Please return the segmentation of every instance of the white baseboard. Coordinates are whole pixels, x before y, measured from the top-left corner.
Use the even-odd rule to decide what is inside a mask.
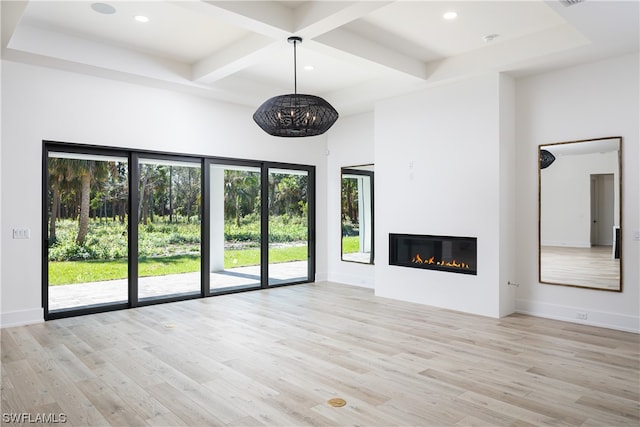
[[[541,246],[563,247],[574,248],[591,248],[591,241],[542,241]]]
[[[516,311],[517,313],[581,324],[606,328],[636,333],[640,333],[640,317],[608,312],[594,310],[581,307],[568,306],[551,304],[521,299],[516,299]],[[576,316],[577,312],[586,314],[587,319],[578,319]]]
[[[325,272],[317,273],[316,271],[315,278],[314,282],[320,282],[327,281],[327,273]]]
[[[363,287],[365,288],[374,289],[375,287],[374,279],[357,275],[353,275],[349,274],[340,273],[338,274],[331,274],[327,280],[332,282],[355,286]]]
[[[40,323],[44,321],[44,313],[42,307],[37,309],[22,310],[10,312],[4,312],[0,314],[0,328],[26,325],[31,324]]]

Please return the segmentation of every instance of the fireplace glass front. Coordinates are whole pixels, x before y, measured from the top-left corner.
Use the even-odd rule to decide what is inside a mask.
[[[456,273],[477,275],[477,238],[427,235],[399,234],[389,234],[389,264],[394,265],[415,268],[437,270]]]

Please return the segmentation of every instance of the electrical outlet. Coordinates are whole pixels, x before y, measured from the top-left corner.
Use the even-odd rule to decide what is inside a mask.
[[[30,229],[13,229],[13,239],[30,239]]]
[[[576,314],[576,318],[578,319],[585,320],[587,319],[587,313],[585,312],[577,312]]]
[[[640,231],[635,231],[634,234],[634,240],[636,241],[640,241]]]

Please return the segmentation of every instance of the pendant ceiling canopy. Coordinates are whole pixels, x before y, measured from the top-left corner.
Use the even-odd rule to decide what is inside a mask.
[[[253,116],[254,121],[268,134],[281,137],[299,137],[314,136],[323,134],[335,123],[339,116],[337,111],[325,100],[317,95],[297,94],[296,55],[296,44],[302,42],[301,37],[289,37],[288,41],[294,45],[294,93],[272,97],[263,103],[256,111]]]

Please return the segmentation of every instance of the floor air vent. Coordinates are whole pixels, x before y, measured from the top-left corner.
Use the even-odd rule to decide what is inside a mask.
[[[562,5],[566,7],[573,6],[580,3],[582,3],[586,0],[559,0]]]

